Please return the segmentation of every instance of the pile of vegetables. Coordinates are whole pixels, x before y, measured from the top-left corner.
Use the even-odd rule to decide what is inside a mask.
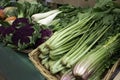
[[[57,9],[52,10],[45,6],[40,3],[34,3],[36,4],[26,2],[22,3],[8,4],[3,0],[2,1],[0,9],[0,41],[4,43],[8,46],[16,49],[21,51],[21,50],[38,48],[40,52],[39,59],[41,60],[41,64],[53,74],[55,75],[58,74],[61,76],[60,80],[94,80],[100,80],[104,77],[102,75],[106,69],[110,67],[115,60],[117,59],[119,54],[115,54],[120,50],[120,16],[120,6],[115,3],[114,1],[110,0],[97,0],[97,1],[96,5],[92,8],[83,9],[81,8],[76,8],[72,6],[68,5],[59,6]],[[114,55],[115,59],[112,58]]]
[[[65,27],[74,20],[78,20],[78,13],[81,9],[80,8],[76,8],[72,6],[66,5],[60,6],[58,9],[52,10],[44,5],[43,5],[40,3],[35,3],[23,2],[25,3],[14,2],[12,3],[8,1],[7,5],[6,3],[7,2],[3,0],[4,5],[2,5],[0,11],[1,9],[0,16],[0,25],[1,23],[0,30],[0,40],[5,43],[5,45],[9,46],[10,47],[14,48],[18,50],[33,49],[37,47],[39,45],[46,41],[52,34],[52,33]]]
[[[7,5],[4,0],[2,1],[5,3],[0,10],[0,40],[1,41],[6,45],[15,49],[19,50],[19,51],[27,49],[33,49],[37,47],[37,46],[41,44],[49,38],[52,34],[53,33],[51,29],[47,28],[41,28],[43,27],[38,25],[40,24],[36,24],[32,23],[32,21],[31,16],[36,13],[40,12],[44,12],[49,9],[40,3],[34,3],[36,4],[27,2],[22,3],[14,2],[13,1],[12,5],[9,4],[9,0]]]
[[[116,52],[120,50],[120,22],[119,24],[120,18],[119,14],[120,12],[120,7],[113,2],[115,1],[109,0],[106,1],[102,0],[98,0],[98,1],[94,7],[89,9],[85,12],[83,13],[79,13],[78,18],[71,23],[69,24],[65,27],[57,31],[55,31],[53,35],[45,42],[38,47],[40,52],[39,59],[40,57],[41,62],[45,67],[47,69],[53,74],[58,74],[61,76],[61,80],[77,80],[75,79],[82,80],[100,80],[104,77],[102,75],[106,68],[111,66],[110,65],[113,63],[108,63],[112,56],[115,55]],[[107,63],[107,67],[106,66]]]

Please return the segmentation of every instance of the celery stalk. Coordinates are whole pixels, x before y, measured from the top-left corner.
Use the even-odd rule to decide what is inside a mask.
[[[72,47],[73,46],[75,45],[79,38],[75,38],[77,39],[74,39],[68,43],[67,43],[61,47],[60,47],[56,49],[51,50],[49,55],[52,60],[56,60],[62,57],[65,53],[69,51]]]
[[[116,34],[118,35],[112,36],[106,41],[102,43],[105,43],[97,46],[97,47],[93,49],[89,52],[88,53],[88,54],[81,59],[76,65],[77,66],[75,66],[73,71],[74,75],[78,76],[84,79],[89,79],[89,77],[93,75],[94,77],[93,73],[97,73],[97,74],[99,73],[98,70],[101,70],[102,72],[103,68],[104,67],[102,67],[105,61],[109,59],[107,58],[109,58],[111,54],[115,54],[111,52],[118,50],[117,49],[119,48],[120,38],[120,34]],[[97,75],[99,76],[102,74]]]
[[[69,67],[73,65],[83,56],[92,48],[95,44],[105,33],[110,27],[109,25],[109,27],[105,26],[104,25],[103,29],[102,29],[97,32],[95,33],[97,34],[94,33],[90,35],[90,36],[86,41],[86,42],[85,42],[81,45],[80,49],[76,49],[78,50],[78,53],[77,51],[73,57],[72,54],[69,58],[71,59],[68,60],[67,67]],[[86,43],[87,43],[91,42],[91,39],[92,41],[93,42],[89,45],[91,46],[86,46]],[[106,27],[107,27],[107,28],[106,29]],[[92,36],[93,36],[93,37],[92,38]],[[96,38],[96,36],[97,36],[97,37]],[[87,41],[87,40],[88,40],[89,41]],[[85,44],[84,45],[84,43],[85,43]],[[82,48],[82,46],[83,46],[83,47]]]

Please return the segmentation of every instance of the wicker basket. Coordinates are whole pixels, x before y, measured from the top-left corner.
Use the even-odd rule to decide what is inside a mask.
[[[34,50],[30,53],[29,54],[29,58],[33,63],[35,66],[40,72],[47,80],[59,80],[58,76],[57,78],[56,75],[51,74],[50,71],[49,71],[42,65],[38,56],[40,53],[37,47],[35,50]]]
[[[38,56],[39,56],[40,52],[37,47],[35,50],[34,50],[30,53],[29,54],[29,58],[37,69],[38,69],[43,76],[48,80],[59,80],[60,77],[52,74],[51,75],[50,71],[49,71],[42,65]],[[104,80],[110,80],[110,79],[112,75],[116,69],[120,64],[120,59],[118,59],[118,60],[113,66],[111,69],[109,69],[107,73],[103,79]]]
[[[116,63],[113,65],[111,69],[109,69],[103,80],[110,80],[115,71],[118,67],[119,65],[120,67],[120,59],[118,59]],[[120,78],[119,77],[119,79],[120,79]]]

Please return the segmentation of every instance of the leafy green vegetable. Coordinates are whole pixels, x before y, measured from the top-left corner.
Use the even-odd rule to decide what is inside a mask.
[[[16,7],[18,8],[17,12],[18,10],[18,15],[19,19],[21,17],[29,18],[30,22],[31,21],[31,17],[32,15],[40,12],[44,12],[44,11],[48,10],[48,8],[40,3],[38,2],[39,3],[34,3],[25,2],[21,3],[15,3],[17,4]]]
[[[0,6],[3,8],[7,6],[10,2],[10,0],[1,0],[0,2]]]

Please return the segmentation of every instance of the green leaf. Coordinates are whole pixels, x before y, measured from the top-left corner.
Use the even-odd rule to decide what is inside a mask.
[[[28,46],[28,44],[23,43],[22,45],[19,40],[18,45],[18,50],[23,50],[27,48]]]

